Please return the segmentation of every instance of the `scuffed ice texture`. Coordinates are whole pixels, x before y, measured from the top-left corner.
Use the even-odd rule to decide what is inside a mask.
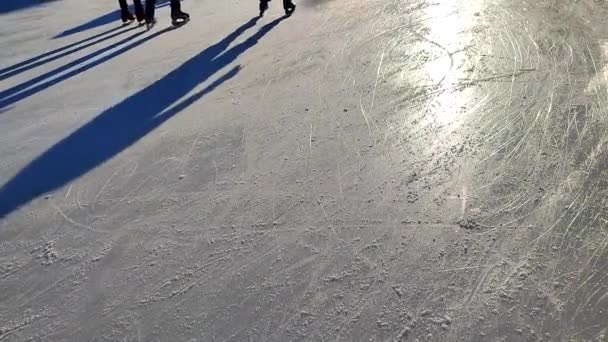
[[[608,70],[608,2],[588,0],[301,0],[292,18],[281,21],[281,1],[275,0],[264,18],[249,22],[257,12],[256,1],[183,1],[193,20],[179,30],[169,30],[169,8],[158,9],[158,24],[150,33],[134,27],[120,28],[114,2],[62,0],[0,13],[0,209],[6,216],[0,220],[0,341],[606,341],[608,330]],[[12,69],[16,65],[49,51],[53,53]]]

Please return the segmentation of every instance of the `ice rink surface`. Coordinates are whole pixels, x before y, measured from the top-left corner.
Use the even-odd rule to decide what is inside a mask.
[[[1,0],[0,11],[0,341],[375,341],[608,341],[608,2],[593,0],[300,0],[294,15],[284,19],[280,0],[272,0],[270,11],[260,19],[256,0],[185,0],[181,5],[193,18],[186,26],[171,30],[168,5],[159,3],[158,25],[149,31],[135,24],[121,27],[115,1],[56,0],[52,1]]]

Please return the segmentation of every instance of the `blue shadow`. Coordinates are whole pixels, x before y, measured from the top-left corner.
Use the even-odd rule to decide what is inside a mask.
[[[3,14],[36,6],[42,5],[51,2],[55,0],[0,0],[0,14]]]
[[[0,81],[4,80],[24,72],[45,64],[64,57],[82,50],[133,30],[138,26],[127,28],[123,25],[112,28],[108,30],[74,43],[65,46],[18,63],[0,70]],[[73,62],[66,66],[45,74],[15,87],[0,92],[0,108],[2,108],[2,99],[26,88],[44,79],[75,65]],[[91,54],[78,60],[81,62],[87,58],[91,58],[108,50],[107,48]],[[166,2],[156,7],[166,6],[168,3]],[[45,86],[40,89],[45,89]]]
[[[101,64],[122,54],[148,41],[153,39],[166,32],[175,28],[171,27],[152,34],[129,45],[124,45],[134,39],[144,35],[147,31],[141,31],[103,48],[75,60],[60,67],[27,81],[0,92],[0,109],[5,108],[48,88],[64,81]],[[95,58],[114,49],[114,51],[100,58]],[[90,61],[90,62],[70,71],[67,71],[81,64]]]
[[[109,30],[87,38],[82,40],[42,54],[28,59],[11,66],[0,69],[0,75],[7,73],[20,68],[44,58],[52,55],[66,50],[76,46],[98,38],[117,30],[121,27],[116,27]]]
[[[135,28],[128,28],[123,30],[119,30],[125,26],[119,26],[83,40],[63,47],[50,52],[45,53],[14,65],[0,70],[0,81],[14,76],[37,67],[77,52],[128,32],[133,30]]]
[[[114,22],[120,22],[120,10],[116,10],[106,14],[70,29],[67,30],[53,37],[53,39],[61,38],[69,36],[78,33]]]
[[[88,30],[115,22],[120,22],[121,18],[120,14],[120,10],[116,10],[106,14],[70,29],[66,30],[52,38],[56,39],[65,37]],[[166,0],[156,5],[156,8],[166,7],[169,4]],[[133,9],[131,5],[131,10],[133,13]],[[0,0],[1,1],[8,1],[6,0]],[[12,1],[14,0],[7,0]]]
[[[166,121],[206,95],[237,74],[240,70],[240,66],[234,67],[219,77],[204,89],[183,99],[182,97],[226,67],[247,50],[257,44],[259,40],[287,17],[282,17],[267,24],[247,39],[229,49],[230,44],[247,30],[255,26],[259,18],[250,20],[219,42],[201,52],[159,80],[101,113],[93,119],[51,147],[32,161],[10,180],[0,188],[0,217],[4,217],[23,205],[43,194],[55,190],[94,169],[130,146]]]

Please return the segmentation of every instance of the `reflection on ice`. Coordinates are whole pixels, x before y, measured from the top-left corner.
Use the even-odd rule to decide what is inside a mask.
[[[432,59],[425,66],[425,70],[432,85],[436,86],[438,92],[432,99],[429,105],[436,122],[441,125],[457,123],[461,110],[466,103],[466,98],[457,90],[458,82],[465,77],[463,67],[465,60],[464,47],[470,43],[471,39],[469,31],[475,21],[474,15],[475,9],[471,8],[473,4],[459,6],[451,1],[441,1],[433,5],[429,6],[425,9],[425,14],[429,17],[428,22],[429,31],[425,38],[434,47]]]
[[[593,94],[602,92],[606,92],[606,85],[608,82],[608,66],[604,65],[590,81],[585,91],[588,94]],[[602,60],[608,60],[608,41],[602,40],[599,44]],[[598,66],[594,66],[594,68],[598,68]]]

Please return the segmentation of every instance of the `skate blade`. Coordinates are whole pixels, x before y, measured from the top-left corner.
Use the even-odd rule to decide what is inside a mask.
[[[177,20],[172,20],[172,26],[175,27],[180,27],[186,24],[190,21],[190,18],[181,18]]]
[[[286,10],[285,11],[285,15],[286,17],[290,17],[295,11],[296,10],[296,6],[294,4],[294,6]]]

